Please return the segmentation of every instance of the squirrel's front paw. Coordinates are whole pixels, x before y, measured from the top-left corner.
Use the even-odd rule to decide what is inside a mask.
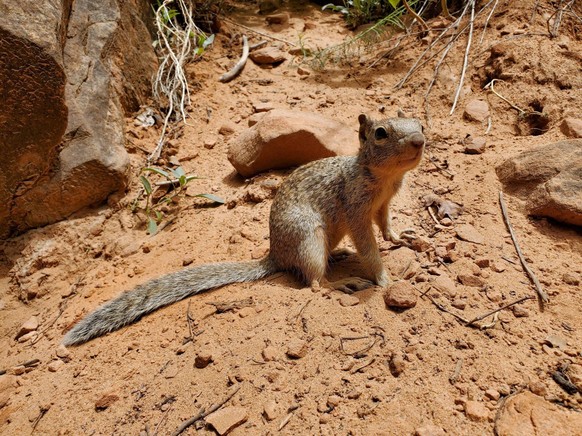
[[[390,230],[389,238],[394,244],[403,245],[410,245],[410,241],[411,241],[417,238],[416,233],[414,229],[409,228],[404,230],[398,236],[394,231]]]

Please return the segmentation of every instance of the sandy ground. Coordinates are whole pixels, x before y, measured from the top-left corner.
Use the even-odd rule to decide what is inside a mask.
[[[238,177],[226,159],[227,142],[246,129],[254,104],[266,101],[277,107],[316,112],[337,119],[357,129],[357,117],[362,111],[375,117],[394,116],[398,108],[425,121],[424,94],[433,70],[423,67],[401,91],[393,88],[425,47],[415,39],[406,40],[390,57],[368,68],[388,43],[350,60],[350,65],[327,64],[324,70],[298,75],[301,57],[293,57],[271,70],[249,62],[240,77],[226,85],[216,80],[238,57],[237,27],[227,24],[203,59],[190,67],[194,94],[189,123],[172,147],[185,170],[203,177],[192,182],[172,222],[152,238],[129,208],[139,189],[137,175],[159,132],[154,127],[143,130],[128,120],[128,143],[133,165],[132,185],[118,208],[102,206],[2,243],[0,247],[0,368],[9,372],[0,377],[0,434],[169,434],[201,408],[222,401],[236,386],[240,388],[226,405],[242,407],[248,419],[230,434],[297,434],[404,435],[430,424],[456,435],[492,434],[497,413],[507,395],[528,389],[563,408],[581,410],[581,394],[568,395],[552,380],[551,373],[565,362],[582,363],[582,297],[578,284],[582,271],[582,238],[578,229],[524,216],[521,200],[507,196],[509,213],[525,256],[552,301],[542,311],[534,298],[501,312],[493,326],[491,317],[477,323],[484,329],[468,327],[430,300],[468,320],[535,292],[518,260],[498,206],[499,183],[493,168],[517,152],[565,138],[558,127],[565,115],[580,115],[580,69],[572,69],[565,52],[580,52],[580,23],[566,18],[557,39],[548,38],[543,14],[553,11],[544,1],[530,24],[534,1],[523,1],[520,9],[501,2],[482,43],[473,52],[460,105],[452,116],[448,114],[461,67],[465,43],[454,46],[429,99],[431,123],[426,130],[429,142],[426,157],[394,202],[395,229],[413,228],[430,246],[425,252],[378,241],[392,277],[414,283],[419,295],[416,307],[401,312],[387,309],[380,288],[357,292],[354,299],[337,292],[315,293],[287,273],[256,282],[227,286],[166,307],[119,331],[67,350],[57,349],[64,332],[84,315],[124,290],[189,264],[261,258],[268,248],[269,195],[244,195],[259,190],[264,179],[283,179],[288,171],[276,171],[247,180]],[[348,33],[339,17],[310,6],[291,10],[291,26],[276,33],[261,16],[234,11],[232,19],[297,44],[300,33],[307,46],[338,44]],[[531,135],[508,104],[484,90],[491,46],[502,41],[515,53],[515,63],[505,66],[516,74],[499,88],[507,98],[522,107],[542,106],[551,119],[544,134]],[[429,193],[464,205],[464,212],[449,226],[436,227],[421,199]],[[462,119],[464,104],[473,96],[489,101],[492,117],[491,127]],[[486,151],[480,155],[465,155],[462,140],[468,135],[486,137]],[[15,341],[22,324],[34,315],[39,321],[36,336],[24,342]],[[356,257],[334,264],[331,277],[345,277],[359,270]],[[236,207],[213,207],[193,195],[206,192],[221,196]],[[457,230],[470,224],[482,239],[479,244],[458,239]],[[297,344],[306,346],[304,358],[290,358],[285,354]],[[195,358],[208,356],[213,360],[205,368],[196,368]],[[481,406],[475,417],[464,409],[469,401]],[[236,130],[231,136],[217,133],[225,124]],[[449,285],[439,290],[430,284],[437,277]],[[17,366],[35,358],[40,362],[25,369]],[[573,81],[574,87],[555,85],[566,77]],[[474,286],[460,283],[457,277],[470,276]],[[449,259],[441,263],[434,255],[444,250]],[[200,434],[215,434],[212,429],[198,425]],[[262,38],[250,33],[252,44]],[[564,428],[567,435],[581,430]],[[476,29],[476,45],[483,28]]]

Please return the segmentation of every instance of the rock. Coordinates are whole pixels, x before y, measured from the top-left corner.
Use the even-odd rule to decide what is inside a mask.
[[[394,353],[391,358],[389,362],[389,369],[391,373],[394,377],[397,377],[404,372],[406,364],[402,355],[398,353]]]
[[[278,349],[272,346],[268,346],[263,349],[262,354],[263,359],[268,362],[268,361],[272,361],[277,360],[278,356]]]
[[[259,112],[261,113],[255,113],[248,117],[247,122],[248,126],[251,127],[255,125],[262,119],[265,114],[264,112]]]
[[[207,350],[201,350],[197,355],[195,358],[194,366],[197,368],[201,369],[206,367],[211,363],[213,362],[213,356],[211,352]]]
[[[17,334],[15,339],[17,339],[17,340],[28,333],[35,331],[38,329],[39,324],[38,320],[36,316],[31,316],[20,328],[19,332]]]
[[[567,136],[573,138],[582,138],[582,119],[573,118],[569,117],[565,118],[560,126],[561,131]]]
[[[248,417],[248,413],[246,409],[242,407],[228,406],[229,407],[224,407],[209,415],[204,420],[215,429],[220,436],[226,434],[231,430],[247,421]]]
[[[327,406],[330,407],[334,408],[338,406],[341,402],[342,398],[340,396],[336,395],[330,395],[327,400]]]
[[[456,299],[450,304],[454,307],[460,310],[464,310],[466,308],[466,304],[465,300],[460,299]]]
[[[309,76],[311,73],[307,68],[300,66],[297,69],[297,74],[301,76]]]
[[[260,65],[268,65],[279,64],[287,59],[287,53],[278,48],[274,47],[267,47],[255,50],[250,53],[250,58],[256,63]]]
[[[486,101],[475,99],[468,102],[465,108],[464,117],[470,121],[485,122],[490,115],[488,103]]]
[[[436,426],[432,424],[426,424],[419,427],[417,428],[414,433],[415,436],[446,436],[446,434],[444,430],[440,427]]]
[[[288,346],[286,353],[288,357],[295,359],[304,358],[307,353],[308,349],[308,345],[306,341],[299,339],[293,339],[289,341]]]
[[[290,17],[289,13],[285,12],[282,13],[274,14],[265,17],[265,21],[270,25],[274,25],[285,26],[289,23]]]
[[[404,281],[400,281],[389,286],[384,293],[384,301],[388,307],[397,308],[411,308],[415,306],[417,301],[417,293],[413,286],[409,283]]]
[[[23,335],[17,339],[18,343],[24,343],[30,340],[34,341],[37,337],[38,336],[38,332],[37,331],[33,331]]]
[[[554,348],[566,349],[567,345],[567,341],[563,338],[559,336],[554,334],[550,334],[545,338],[544,342],[549,344],[550,345]]]
[[[478,422],[482,422],[488,420],[489,415],[489,411],[483,403],[475,401],[467,401],[465,404],[465,413],[468,418],[473,421]]]
[[[464,152],[467,154],[482,154],[485,150],[486,143],[486,139],[482,137],[476,137],[471,139],[465,143],[465,147]]]
[[[457,288],[455,283],[450,277],[443,275],[438,276],[431,282],[432,286],[449,297],[452,298],[456,297],[457,293]]]
[[[22,375],[26,373],[26,367],[22,365],[18,365],[10,368],[5,372],[8,374],[17,376]]]
[[[490,399],[496,401],[498,401],[501,395],[500,394],[497,390],[493,389],[487,389],[485,392],[485,396]]]
[[[499,412],[495,428],[496,434],[500,436],[534,435],[570,436],[578,433],[582,426],[582,414],[560,407],[526,391],[513,396],[506,400],[504,406]]]
[[[387,258],[387,265],[391,273],[396,277],[407,280],[413,277],[419,271],[420,265],[417,259],[416,253],[411,249],[407,247],[400,247],[395,250],[391,251]]]
[[[229,136],[233,134],[236,130],[236,126],[234,123],[230,122],[226,122],[219,127],[218,133],[224,136]]]
[[[476,287],[480,288],[484,286],[485,285],[485,281],[479,277],[469,274],[460,274],[457,276],[457,280],[462,284],[466,286]]]
[[[488,268],[490,265],[490,260],[487,258],[478,258],[480,259],[476,259],[475,264],[480,268]]]
[[[49,372],[57,372],[64,364],[65,363],[61,360],[55,360],[51,362],[50,362],[47,367]]]
[[[567,272],[563,274],[562,279],[566,284],[574,286],[579,286],[580,284],[580,280],[579,276],[571,272]]]
[[[114,403],[119,400],[119,396],[113,393],[108,393],[106,394],[105,394],[100,398],[96,401],[94,406],[96,411],[101,411],[106,409],[112,405]]]
[[[144,22],[149,20],[149,2],[142,0],[97,2],[78,0],[72,8],[70,1],[59,0],[38,4],[30,0],[3,2],[0,17],[0,60],[0,81],[3,85],[4,98],[0,113],[0,133],[3,158],[0,163],[0,201],[11,206],[0,211],[0,238],[57,221],[86,206],[104,201],[110,195],[125,190],[129,159],[124,147],[124,116],[136,111],[151,93],[151,80],[157,67],[151,36]]]
[[[545,216],[565,223],[582,226],[582,139],[573,139],[553,143],[530,149],[507,160],[496,168],[497,175],[503,184],[506,192],[524,199],[526,203],[526,210],[530,215]]]
[[[570,379],[570,380],[577,388],[579,393],[582,393],[582,365],[573,363],[569,365],[567,370],[567,374]]]
[[[56,352],[56,356],[60,358],[61,359],[69,359],[71,354],[69,349],[68,349],[62,344],[61,344],[57,347]]]
[[[529,388],[532,393],[541,397],[545,396],[547,392],[547,388],[545,384],[542,381],[538,380],[534,380],[529,383]]]
[[[358,305],[360,301],[358,297],[354,295],[344,294],[342,294],[339,299],[339,302],[341,306],[346,307]]]
[[[216,138],[208,138],[204,140],[203,146],[207,149],[213,149],[216,145],[217,141]]]
[[[275,401],[271,400],[264,404],[263,409],[263,414],[268,421],[271,421],[277,418],[278,415],[276,411],[277,407],[277,405]]]
[[[519,318],[520,317],[528,317],[529,315],[529,311],[521,305],[516,305],[512,306],[512,311],[515,317]]]
[[[229,143],[228,159],[238,172],[245,177],[250,177],[258,173],[269,169],[286,168],[299,165],[319,159],[339,155],[357,155],[358,143],[357,134],[344,124],[317,114],[304,112],[275,109],[265,114],[258,123],[241,134]]]
[[[261,101],[253,103],[253,110],[257,113],[267,112],[272,110],[275,108],[272,103],[268,102],[259,102]]]
[[[425,252],[429,250],[432,246],[431,242],[428,240],[424,238],[420,237],[417,237],[411,241],[410,248],[411,248],[415,251],[420,252]]]
[[[470,242],[478,244],[484,244],[484,238],[472,225],[468,224],[461,224],[456,227],[456,234],[458,238],[464,241]]]

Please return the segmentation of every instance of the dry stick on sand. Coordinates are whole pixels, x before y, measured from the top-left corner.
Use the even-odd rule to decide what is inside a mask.
[[[293,47],[296,47],[296,44],[290,42],[285,40],[268,34],[254,29],[234,21],[225,17],[222,17],[223,20],[230,23],[234,25],[242,28],[248,31],[267,38],[281,42]]]
[[[424,20],[410,7],[407,0],[402,0],[402,3],[410,15],[420,24],[423,29],[427,32],[430,30],[428,26]]]
[[[533,284],[540,299],[543,308],[543,304],[549,302],[549,298],[545,291],[542,288],[537,278],[533,272],[529,267],[522,253],[515,234],[509,219],[506,208],[502,191],[499,191],[499,200],[503,216],[507,227],[509,231],[514,245],[519,258],[523,267]]]
[[[474,324],[474,323],[482,320],[503,310],[520,303],[525,302],[523,301],[534,299],[535,297],[530,296],[526,296],[500,307],[499,308],[486,313],[486,314],[478,316],[468,322],[467,325],[470,326]]]
[[[197,421],[204,418],[214,412],[220,408],[230,400],[240,389],[241,385],[239,384],[224,400],[211,406],[207,411],[203,408],[194,416],[181,424],[177,430],[171,436],[177,436],[181,434],[184,430],[193,424]]]
[[[220,82],[224,83],[228,82],[233,79],[241,72],[245,65],[248,58],[249,52],[249,46],[247,36],[244,34],[242,38],[243,42],[243,52],[239,60],[231,70],[221,76],[219,79]]]
[[[454,113],[461,91],[463,84],[467,68],[469,55],[472,41],[473,30],[474,26],[475,12],[475,0],[470,2],[471,6],[471,14],[469,24],[469,31],[465,53],[464,57],[462,70],[457,89],[451,110],[450,115]]]

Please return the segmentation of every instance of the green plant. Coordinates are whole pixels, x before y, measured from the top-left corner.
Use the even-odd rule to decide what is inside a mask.
[[[332,3],[323,6],[322,10],[329,9],[344,14],[347,22],[349,26],[354,28],[360,25],[375,21],[390,14],[400,7],[401,0],[344,0],[344,5],[336,5]]]
[[[142,185],[142,191],[132,205],[132,211],[135,213],[141,212],[145,215],[147,223],[147,230],[150,235],[154,234],[158,231],[158,227],[165,217],[165,209],[168,205],[178,203],[185,194],[185,189],[190,181],[200,178],[199,177],[186,174],[182,167],[174,169],[169,169],[169,172],[156,167],[147,167],[142,169],[139,179]],[[203,197],[215,203],[224,204],[224,199],[212,194],[203,193],[194,195],[194,197]]]
[[[315,52],[310,60],[310,64],[312,68],[322,70],[329,61],[335,63],[339,63],[344,62],[355,56],[359,56],[363,52],[367,50],[379,42],[385,39],[386,35],[392,33],[394,28],[401,29],[406,28],[401,18],[405,14],[406,10],[399,0],[394,1],[390,0],[390,7],[393,7],[393,3],[396,5],[392,11],[381,18],[373,25],[365,29],[354,36],[347,39],[340,44],[334,45]],[[409,0],[409,5],[413,6],[417,4],[420,0]]]

